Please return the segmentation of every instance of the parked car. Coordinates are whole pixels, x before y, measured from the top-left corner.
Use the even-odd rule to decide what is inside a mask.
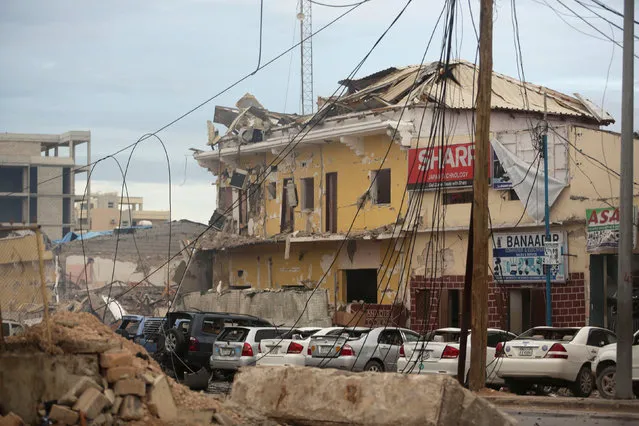
[[[284,338],[266,339],[262,340],[258,346],[259,352],[257,360],[257,365],[282,365],[287,366],[292,365],[301,366],[305,366],[308,348],[312,336],[321,331],[323,328],[311,327],[301,327],[290,332],[290,338]]]
[[[405,343],[400,350],[400,357],[398,361],[398,372],[406,374],[445,374],[453,376],[457,376],[461,328],[445,328],[436,330],[426,335],[424,340]],[[486,384],[497,385],[503,384],[503,380],[498,377],[497,372],[498,365],[495,361],[495,353],[497,345],[501,342],[509,341],[515,338],[515,334],[499,329],[487,329],[487,351]],[[469,332],[467,340],[468,350],[465,363],[465,372],[466,378],[470,367],[471,336]]]
[[[419,334],[411,330],[394,327],[380,327],[371,329],[358,327],[354,328],[335,327],[327,331],[323,330],[311,336],[306,361],[307,366],[323,368],[334,368],[353,371],[360,371],[393,372],[397,371],[397,363],[401,346],[406,342],[416,341],[420,338]]]
[[[187,311],[176,311],[168,314],[161,330],[159,339],[158,350],[155,357],[165,370],[171,370],[180,377],[187,370],[197,371],[203,368],[209,369],[209,359],[213,350],[213,345],[216,339],[223,329],[230,326],[252,326],[273,327],[271,323],[263,319],[249,315],[215,312]]]
[[[595,359],[600,348],[617,341],[615,334],[608,330],[595,327],[535,327],[523,333],[513,340],[497,346],[495,357],[500,358],[496,373],[503,379],[512,392],[524,395],[534,384],[543,385],[568,387],[575,396],[588,397],[594,388],[594,380],[591,369],[591,364]]]
[[[600,349],[598,354],[595,360],[592,364],[592,371],[595,376],[597,388],[601,396],[605,398],[611,399],[615,397],[616,356],[617,348],[617,343],[612,343]],[[634,334],[632,350],[632,369],[633,391],[636,397],[639,398],[639,330]]]
[[[142,346],[150,353],[156,352],[161,328],[165,317],[147,317],[139,315],[125,315],[115,332],[123,337],[132,341]]]
[[[18,322],[10,320],[2,320],[2,335],[6,337],[11,336],[19,335],[25,332],[25,327]]]
[[[264,339],[290,338],[291,328],[261,327],[244,327],[234,326],[225,328],[215,341],[210,359],[210,368],[214,374],[218,373],[225,377],[230,377],[241,367],[256,365],[260,344]]]

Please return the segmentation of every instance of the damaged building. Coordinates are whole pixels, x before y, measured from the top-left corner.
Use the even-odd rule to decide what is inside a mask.
[[[209,122],[209,150],[195,152],[195,159],[216,177],[218,204],[210,223],[220,232],[208,236],[201,248],[212,254],[212,287],[274,289],[295,286],[312,288],[319,285],[329,293],[329,303],[337,309],[350,304],[353,310],[365,303],[368,322],[408,324],[417,331],[459,324],[474,171],[473,120],[477,70],[474,64],[459,59],[447,66],[437,62],[421,66],[390,68],[360,79],[340,81],[348,92],[337,99],[319,99],[319,112],[312,117],[269,112],[250,94],[242,98],[234,108],[216,107],[214,122],[227,128],[224,136]],[[547,113],[552,236],[560,249],[559,264],[553,266],[552,324],[561,326],[605,323],[608,319],[603,264],[611,263],[615,244],[596,253],[587,246],[586,210],[618,204],[618,185],[607,185],[619,168],[619,135],[599,129],[615,121],[609,114],[578,94],[572,96],[493,72],[492,80],[490,213],[493,230],[491,270],[494,274],[489,296],[489,324],[517,332],[545,322],[543,255],[543,167],[539,168],[539,126]],[[431,125],[442,110],[448,115],[445,134]],[[607,170],[587,159],[602,156],[602,145],[608,157]],[[410,234],[414,236],[414,248],[397,242]]]
[[[192,242],[206,230],[206,225],[184,220],[161,223],[145,228],[125,228],[107,232],[86,234],[94,238],[80,238],[60,244],[56,248],[61,268],[60,297],[63,301],[78,300],[91,307],[104,306],[107,297],[127,293],[116,310],[123,309],[125,313],[149,315],[164,313],[169,299],[180,285],[180,292],[202,291],[209,287],[211,264],[207,252],[198,252]],[[91,300],[86,300],[88,290]]]

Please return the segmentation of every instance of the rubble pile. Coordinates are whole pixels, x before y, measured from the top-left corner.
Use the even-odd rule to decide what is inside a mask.
[[[165,424],[176,422],[183,412],[207,411],[210,419],[224,417],[226,424],[243,424],[239,415],[222,406],[222,402],[208,395],[193,392],[164,375],[160,367],[142,347],[117,335],[90,313],[65,313],[55,314],[51,320],[51,335],[53,344],[49,346],[46,339],[46,327],[43,323],[30,328],[24,335],[8,339],[6,351],[2,354],[7,356],[35,351],[62,359],[70,354],[81,356],[97,356],[96,373],[88,371],[68,389],[55,396],[52,401],[39,401],[38,412],[39,420],[45,417],[58,424],[112,425],[127,422],[138,422],[142,424]],[[0,425],[6,419],[0,418]],[[11,406],[3,409],[11,411]]]

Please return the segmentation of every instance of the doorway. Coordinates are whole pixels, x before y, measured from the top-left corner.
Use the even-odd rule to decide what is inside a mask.
[[[545,325],[546,306],[545,299],[545,289],[524,289],[518,289],[510,290],[509,295],[509,331],[519,334],[533,327]]]
[[[362,301],[368,304],[377,304],[377,269],[352,269],[350,270],[346,270],[346,302],[349,303],[356,301]]]
[[[460,327],[461,322],[462,290],[440,290],[439,311],[439,318],[438,320],[440,328],[445,327]]]

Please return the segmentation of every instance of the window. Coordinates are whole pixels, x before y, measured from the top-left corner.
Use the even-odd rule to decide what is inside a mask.
[[[281,226],[280,231],[284,233],[285,232],[292,232],[294,228],[294,207],[290,205],[291,198],[288,193],[291,186],[289,183],[292,179],[284,179],[283,184],[282,193]]]
[[[371,196],[373,204],[390,204],[391,200],[391,169],[383,169],[381,170],[376,170],[371,172],[371,181],[373,182],[371,188]]]
[[[249,330],[245,328],[225,328],[223,332],[218,336],[217,341],[230,342],[243,342],[246,338],[248,334]]]
[[[301,179],[302,199],[302,210],[314,210],[314,178],[310,178],[305,178]]]
[[[107,205],[108,203],[108,208],[110,209],[114,208],[114,202],[108,202]]]
[[[326,232],[337,233],[337,172],[326,173],[326,211],[325,228]]]
[[[426,289],[417,289],[416,296],[416,319],[426,321],[429,315],[431,307],[430,300],[430,290]]]
[[[275,200],[276,198],[277,190],[277,186],[276,182],[269,182],[267,186],[267,191],[268,199],[271,200]]]
[[[602,347],[608,344],[616,342],[616,338],[612,337],[614,341],[611,342],[609,337],[609,333],[608,333],[601,329],[594,329],[590,330],[587,342],[587,346]]]
[[[204,318],[202,326],[202,333],[218,335],[224,327],[224,322],[222,319]]]
[[[444,205],[463,204],[467,204],[472,203],[473,199],[473,191],[465,191],[463,192],[448,192],[444,193],[443,201],[444,199]]]
[[[29,181],[30,187],[30,193],[34,194],[38,192],[37,190],[38,188],[38,168],[36,167],[30,167],[29,171],[30,175]]]
[[[23,180],[24,168],[20,167],[10,167],[2,166],[0,169],[0,192],[13,192],[22,193],[24,188],[23,187]]]
[[[496,347],[498,343],[512,340],[515,337],[509,333],[505,332],[489,332],[487,338],[487,346],[492,348]]]
[[[266,329],[264,330],[259,330],[256,332],[255,339],[256,342],[260,342],[265,339],[273,339],[278,338],[288,330],[284,329]]]
[[[404,337],[404,343],[415,342],[419,341],[420,339],[420,335],[416,333],[413,332],[403,331]]]
[[[399,330],[385,330],[380,333],[378,340],[378,344],[398,345],[402,345],[402,339]]]
[[[71,194],[71,173],[72,173],[70,168],[63,168],[63,176],[62,174],[63,180],[63,194]]]
[[[514,189],[510,189],[508,192],[509,200],[512,201],[516,201],[520,200],[519,197]]]
[[[506,189],[511,188],[513,184],[508,174],[503,167],[500,162],[494,150],[492,153],[493,162],[492,166],[493,166],[491,181],[493,189]]]

